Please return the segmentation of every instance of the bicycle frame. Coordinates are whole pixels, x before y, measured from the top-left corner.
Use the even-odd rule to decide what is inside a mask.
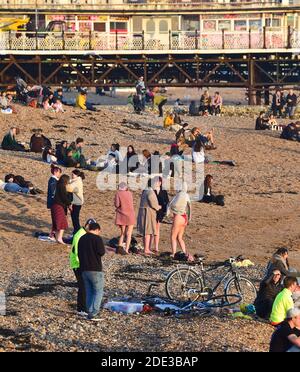
[[[223,284],[224,288],[225,289],[230,280],[234,277],[234,278],[239,279],[239,273],[235,270],[233,266],[231,265],[227,272],[217,284],[212,288],[207,287],[206,283],[207,283],[205,274],[211,271],[217,270],[215,269],[217,268],[205,269],[204,266],[203,262],[200,262],[199,267],[193,267],[185,265],[177,265],[177,268],[183,268],[181,267],[187,268],[188,266],[188,271],[192,270],[193,269],[198,275],[199,273],[199,278],[201,278],[204,288],[204,289],[207,288],[211,289],[211,292],[202,292],[200,293],[195,290],[189,290],[195,293],[197,292],[199,295],[204,296],[209,296],[208,299],[216,294],[216,290]]]

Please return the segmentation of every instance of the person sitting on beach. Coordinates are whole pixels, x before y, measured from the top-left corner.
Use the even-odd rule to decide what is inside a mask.
[[[197,164],[200,163],[204,163],[205,161],[204,145],[200,139],[197,139],[194,143],[192,149],[192,158],[193,162]]]
[[[261,111],[259,115],[256,120],[255,129],[256,130],[263,130],[270,129],[270,125],[266,123],[268,122],[268,120],[264,118],[264,111]]]
[[[219,92],[215,92],[215,94],[213,98],[212,99],[212,115],[220,116],[221,114],[222,107],[223,103],[223,100]]]
[[[273,255],[267,266],[266,271],[266,278],[270,277],[273,271],[278,269],[283,277],[291,277],[300,278],[300,273],[298,270],[292,269],[290,268],[289,261],[288,256],[289,258],[289,252],[287,248],[285,247],[279,247]],[[300,280],[299,283],[300,285]]]
[[[187,134],[186,136],[187,131],[188,123],[184,123],[178,131],[176,132],[175,137],[176,144],[179,146],[179,150],[183,152],[188,148],[189,148],[189,144],[187,142]]]
[[[48,138],[43,135],[43,133],[42,129],[35,129],[31,132],[33,132],[33,134],[30,140],[30,151],[36,153],[42,153],[44,148],[47,147],[52,147],[51,142]]]
[[[18,136],[20,132],[19,128],[15,127],[12,127],[10,130],[4,137],[1,145],[2,149],[12,151],[26,151],[24,145],[23,145],[16,140],[17,134]]]
[[[87,100],[87,94],[86,92],[82,90],[82,92],[81,90],[77,96],[76,101],[76,107],[77,107],[83,110],[87,110],[86,102]]]
[[[63,106],[62,102],[59,98],[55,98],[54,96],[54,101],[52,105],[52,107],[56,113],[60,113],[59,112],[63,113],[65,112]]]
[[[85,110],[96,111],[95,106],[94,108],[93,104],[87,102],[87,92],[83,90],[80,90],[78,96],[77,94],[76,103],[76,107],[81,108],[79,109]]]
[[[44,97],[42,103],[43,109],[47,111],[54,111],[54,110],[51,104],[50,103],[50,99],[47,95],[47,97]]]
[[[166,177],[176,177],[180,178],[182,175],[182,167],[184,159],[182,155],[183,151],[180,151],[179,146],[176,144],[172,144],[171,147],[170,152],[167,153],[168,157],[165,159],[163,172],[163,176]]]
[[[276,119],[273,114],[270,114],[268,121],[268,124],[271,129],[273,126],[278,126],[278,123]]]
[[[290,309],[294,308],[294,302],[292,296],[294,292],[298,291],[298,283],[296,277],[286,277],[284,280],[284,289],[277,295],[273,304],[271,313],[270,317],[270,321],[273,326],[277,326],[283,322],[286,319],[287,313]]]
[[[188,139],[188,144],[189,142],[190,147],[192,147],[195,141],[199,139],[205,146],[206,149],[216,149],[216,147],[214,144],[214,130],[209,131],[204,134],[202,134],[200,128],[194,127],[191,131],[190,135]]]
[[[67,141],[63,141],[59,143],[56,146],[55,156],[57,159],[58,164],[64,165],[65,161],[67,157],[68,142]]]
[[[127,148],[127,152],[124,162],[126,162],[126,169],[127,173],[130,172],[134,172],[139,166],[139,160],[138,155],[135,151],[134,147],[131,145],[130,144]]]
[[[265,319],[269,319],[271,314],[274,301],[278,294],[282,291],[283,287],[281,283],[282,276],[279,270],[274,270],[269,278],[264,279],[260,284],[260,287],[257,296],[255,300],[254,305],[256,309],[256,314],[261,318]]]
[[[206,90],[205,90],[200,99],[200,103],[199,112],[201,112],[202,116],[207,116],[211,114],[211,103],[212,101],[209,92]]]
[[[293,308],[287,312],[286,318],[284,322],[276,329],[271,338],[269,352],[274,352],[281,353],[290,351],[296,352],[300,352],[300,308]]]
[[[116,144],[112,144],[110,149],[107,154],[107,156],[111,155],[112,154],[114,155],[117,163],[119,164],[123,161],[123,157],[120,151],[120,146],[117,142]]]
[[[196,105],[196,101],[192,100],[189,106],[189,115],[192,116],[199,116],[199,109]]]
[[[201,200],[201,202],[208,203],[214,203],[220,206],[224,206],[224,196],[222,195],[214,195],[212,192],[213,176],[211,175],[206,175],[204,182],[204,186],[203,197]]]
[[[169,112],[168,112],[164,120],[164,121],[163,125],[165,129],[171,127],[173,124],[174,126],[174,114]]]
[[[12,104],[12,96],[6,92],[1,92],[0,97],[0,104],[1,112],[7,114],[17,113],[13,105]]]
[[[174,104],[173,108],[173,112],[175,115],[175,113],[179,115],[185,113],[185,110],[179,106],[183,106],[183,104],[179,98],[177,98]]]
[[[76,168],[80,168],[80,163],[75,159],[74,159],[73,155],[74,151],[72,147],[69,147],[66,152],[66,156],[62,165],[63,165],[68,168],[72,167]]]
[[[49,164],[57,164],[57,158],[54,154],[52,147],[46,146],[43,151],[42,156],[43,161]]]

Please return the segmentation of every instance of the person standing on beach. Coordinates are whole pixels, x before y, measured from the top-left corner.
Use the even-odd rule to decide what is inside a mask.
[[[83,189],[83,181],[85,177],[84,173],[78,169],[74,169],[72,173],[72,179],[69,186],[69,191],[73,193],[73,198],[71,215],[73,226],[73,235],[75,235],[80,228],[81,227],[80,222],[80,213],[82,206],[84,202]]]
[[[104,282],[104,275],[102,265],[102,258],[105,253],[105,249],[102,238],[100,236],[101,229],[99,223],[93,223],[89,225],[89,230],[85,235],[80,238],[78,246],[78,256],[86,293],[86,308],[89,320],[97,321],[101,320],[98,317],[103,296]]]
[[[51,210],[52,207],[54,203],[54,199],[56,191],[57,184],[61,176],[62,172],[61,168],[57,167],[58,166],[51,165],[51,176],[49,180],[48,181],[47,202],[47,209]],[[52,227],[50,234],[50,239],[55,240],[53,228]],[[53,220],[52,222],[52,226],[54,226]]]
[[[72,198],[72,193],[70,193],[68,188],[70,180],[70,177],[67,175],[62,175],[57,183],[55,196],[51,208],[52,221],[53,225],[51,230],[55,232],[56,240],[59,243],[65,245],[63,238],[64,231],[68,228],[67,213],[68,209],[71,210]]]
[[[157,213],[162,207],[159,205],[157,197],[154,191],[155,188],[157,188],[157,183],[154,184],[152,189],[152,181],[150,178],[148,182],[148,187],[142,192],[138,216],[137,223],[137,228],[139,232],[143,237],[144,241],[144,252],[145,256],[150,256],[152,253],[150,249],[152,240],[157,234]]]
[[[172,200],[169,205],[168,214],[173,214],[173,223],[171,233],[171,239],[172,257],[174,257],[176,253],[177,249],[177,244],[178,242],[183,252],[187,255],[187,251],[185,243],[183,239],[184,232],[186,227],[191,219],[191,203],[190,198],[187,192],[187,185],[184,181],[181,186],[178,190],[176,196]]]
[[[159,205],[161,206],[161,209],[156,212],[156,234],[154,237],[155,249],[155,253],[158,254],[159,252],[160,230],[160,226],[162,222],[166,215],[169,202],[169,198],[167,190],[163,189],[163,181],[162,177],[155,177],[154,181],[154,185],[155,185],[154,191],[157,197]]]
[[[163,117],[163,107],[167,102],[167,98],[164,96],[160,94],[155,94],[154,99],[154,106],[155,104],[158,108],[159,112],[159,117]]]
[[[288,94],[286,97],[286,113],[289,118],[292,119],[294,118],[294,115],[296,111],[297,105],[297,97],[293,90],[294,89],[290,89]]]
[[[119,226],[121,235],[120,235],[118,247],[123,253],[123,243],[126,236],[126,240],[125,253],[128,254],[131,242],[132,232],[136,221],[132,193],[129,191],[126,183],[122,182],[119,186],[119,190],[117,192],[115,196],[114,204],[116,209],[116,216],[115,225]]]
[[[83,236],[89,231],[89,226],[97,221],[91,218],[92,219],[88,219],[84,227],[81,227],[73,237],[72,246],[70,254],[70,267],[73,271],[75,275],[77,282],[78,287],[77,302],[77,307],[78,315],[82,315],[87,316],[86,303],[86,296],[84,283],[82,275],[82,271],[80,267],[80,263],[78,255],[78,245],[81,238]]]

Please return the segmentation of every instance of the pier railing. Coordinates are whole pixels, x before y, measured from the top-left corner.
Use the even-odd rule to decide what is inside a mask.
[[[82,10],[86,11],[93,10],[121,10],[162,10],[198,8],[207,9],[234,9],[247,8],[251,9],[264,8],[275,8],[299,6],[299,0],[294,0],[290,1],[286,0],[247,0],[227,1],[221,0],[217,1],[209,0],[0,0],[0,8],[20,10],[18,9],[59,10]]]
[[[123,33],[75,32],[0,32],[0,51],[85,51],[107,52],[114,51],[134,52],[135,51],[190,51],[241,50],[264,49],[268,50],[283,49],[300,49],[300,31],[294,30],[290,28],[277,31],[265,29],[258,31],[231,32],[227,31],[217,32],[167,32],[157,37],[145,32],[139,33]]]

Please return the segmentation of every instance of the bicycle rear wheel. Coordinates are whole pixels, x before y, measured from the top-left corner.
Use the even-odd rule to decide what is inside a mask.
[[[191,269],[187,268],[179,268],[172,271],[167,277],[165,287],[167,295],[171,300],[184,302],[185,301],[195,301],[199,299],[203,290],[203,285],[202,280],[198,273]]]
[[[257,296],[257,291],[253,283],[248,279],[244,277],[240,276],[239,279],[233,277],[228,283],[225,289],[225,293],[228,303],[232,303],[232,299],[231,295],[235,295],[236,294],[240,295],[242,299],[241,301],[246,304],[253,304]]]

